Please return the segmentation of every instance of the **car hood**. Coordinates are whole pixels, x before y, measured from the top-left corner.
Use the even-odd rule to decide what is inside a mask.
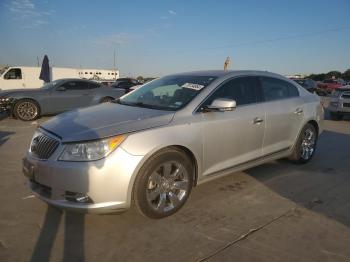
[[[10,96],[18,93],[24,94],[22,93],[30,93],[35,91],[39,91],[41,89],[35,88],[37,89],[31,89],[27,88],[25,89],[18,89],[2,90],[0,92],[0,97],[6,96]]]
[[[170,123],[174,115],[174,112],[158,110],[122,105],[115,103],[104,103],[99,105],[75,110],[61,114],[42,124],[41,127],[46,130],[55,134],[61,138],[63,142],[85,141],[98,139],[147,129],[166,125]]]

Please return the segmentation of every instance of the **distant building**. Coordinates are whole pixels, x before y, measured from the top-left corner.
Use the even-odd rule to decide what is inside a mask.
[[[308,76],[305,74],[295,74],[293,75],[286,75],[287,78],[300,79],[305,78]]]

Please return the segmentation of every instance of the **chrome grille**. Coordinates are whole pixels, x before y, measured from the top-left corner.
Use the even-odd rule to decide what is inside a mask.
[[[46,135],[42,134],[39,135],[33,138],[30,148],[31,153],[36,157],[40,159],[46,160],[47,159],[52,155],[57,148],[59,144],[59,141]]]

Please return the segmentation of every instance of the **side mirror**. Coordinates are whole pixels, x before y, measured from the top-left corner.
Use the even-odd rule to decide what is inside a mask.
[[[216,99],[211,103],[212,104],[205,107],[205,111],[222,111],[220,112],[228,111],[232,111],[236,106],[236,101],[231,99],[219,98],[217,99]]]
[[[60,86],[56,88],[56,91],[64,91],[67,89],[63,86]]]

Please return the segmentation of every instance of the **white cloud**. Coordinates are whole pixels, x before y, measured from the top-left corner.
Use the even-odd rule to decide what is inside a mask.
[[[40,26],[45,24],[49,24],[49,19],[48,19],[52,14],[55,11],[51,10],[42,10],[38,8],[37,7],[32,0],[13,0],[8,4],[9,11],[13,13],[14,20],[19,20],[23,23],[25,28],[31,28]]]
[[[108,47],[119,45],[122,45],[126,43],[130,42],[131,38],[132,38],[130,34],[122,32],[123,33],[118,33],[106,36],[104,36],[95,40],[94,43],[98,45],[102,45]]]
[[[171,18],[171,16],[175,16],[178,14],[176,12],[172,10],[168,10],[168,15],[164,15],[160,17],[160,19],[165,20]]]

